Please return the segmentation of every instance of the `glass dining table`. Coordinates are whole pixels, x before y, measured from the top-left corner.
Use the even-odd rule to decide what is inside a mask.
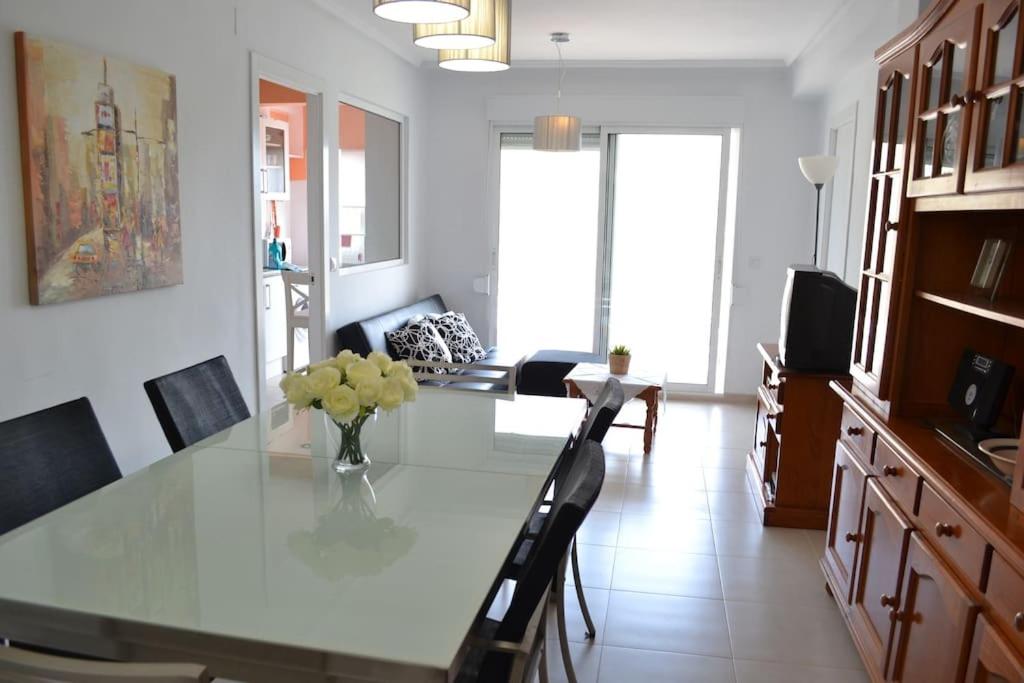
[[[318,411],[295,413],[280,409],[245,421],[0,537],[0,636],[98,657],[128,661],[190,661],[208,666],[213,676],[246,681],[453,681],[467,651],[475,622],[484,614],[503,565],[538,500],[568,435],[578,427],[587,409],[583,400],[520,396],[512,399],[424,388],[417,399],[365,428],[372,465],[364,478],[343,478],[330,467],[338,439],[337,429]]]

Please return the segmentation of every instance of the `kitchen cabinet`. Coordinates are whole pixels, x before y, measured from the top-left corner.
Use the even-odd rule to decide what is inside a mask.
[[[260,115],[260,189],[262,198],[268,200],[288,200],[290,196],[289,131],[289,123]]]
[[[268,377],[281,373],[280,360],[287,355],[287,335],[286,302],[283,279],[279,271],[265,271],[263,280],[264,296],[264,352],[265,363],[269,365],[276,362],[277,366],[268,370]]]

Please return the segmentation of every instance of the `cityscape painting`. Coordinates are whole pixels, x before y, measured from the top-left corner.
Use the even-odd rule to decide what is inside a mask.
[[[15,34],[30,298],[32,304],[50,304],[183,283],[178,174],[176,84],[174,75],[19,32]]]

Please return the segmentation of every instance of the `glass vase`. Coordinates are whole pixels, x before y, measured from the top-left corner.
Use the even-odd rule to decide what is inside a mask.
[[[368,456],[368,448],[369,436],[373,429],[364,431],[364,427],[368,424],[372,424],[376,419],[376,411],[346,424],[335,422],[340,431],[340,438],[337,454],[333,462],[333,467],[335,471],[343,475],[361,475],[367,471],[371,462]]]

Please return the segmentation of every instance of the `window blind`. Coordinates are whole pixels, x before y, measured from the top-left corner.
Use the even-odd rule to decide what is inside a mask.
[[[533,135],[529,132],[521,133],[502,133],[500,143],[502,149],[533,149]],[[582,135],[583,141],[583,149],[588,150],[600,150],[600,135],[596,133],[585,134]]]

